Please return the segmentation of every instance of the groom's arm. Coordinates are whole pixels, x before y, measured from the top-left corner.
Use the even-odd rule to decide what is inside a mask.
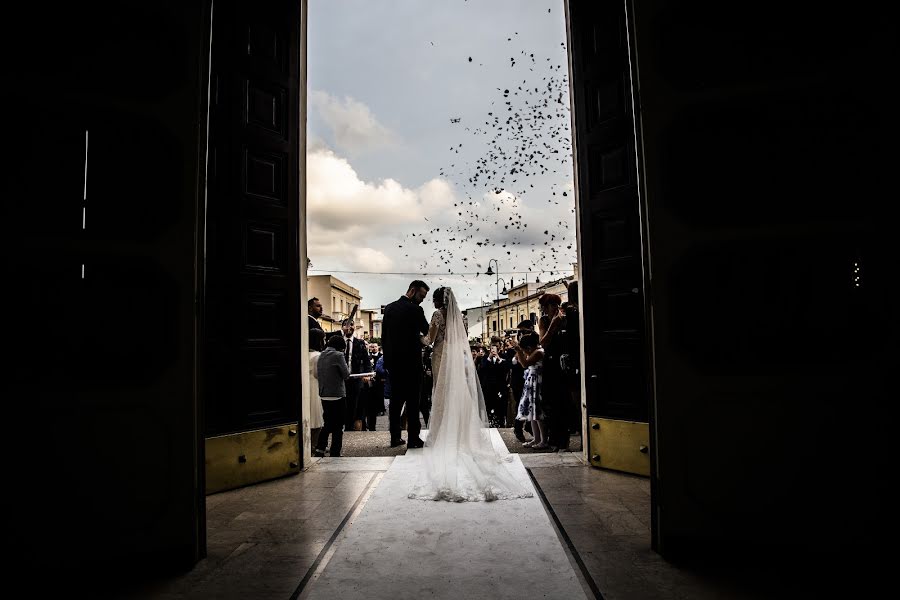
[[[429,331],[429,324],[424,314],[424,310],[419,306],[417,309],[417,315],[416,317],[418,321],[417,330],[419,333],[419,341],[424,346],[429,345],[429,341],[426,333]]]

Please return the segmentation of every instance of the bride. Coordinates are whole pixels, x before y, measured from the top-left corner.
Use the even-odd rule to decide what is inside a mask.
[[[472,358],[462,315],[451,288],[443,288],[443,303],[435,303],[440,309],[440,318],[430,330],[431,340],[437,342],[435,350],[438,360],[433,362],[434,385],[432,395],[432,408],[427,439],[420,459],[418,479],[408,498],[462,502],[530,497],[534,495],[519,483],[505,465],[512,457],[503,459],[494,450],[488,429],[484,398]]]

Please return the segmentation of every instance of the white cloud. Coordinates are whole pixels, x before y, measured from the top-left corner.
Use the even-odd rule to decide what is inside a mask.
[[[329,150],[321,149],[307,153],[307,191],[308,213],[312,225],[326,230],[345,231],[363,223],[373,226],[392,224],[396,225],[420,219],[419,208],[416,193],[390,178],[377,183],[363,182],[348,161]]]
[[[435,178],[430,180],[418,189],[418,193],[425,211],[435,215],[445,215],[445,211],[451,207],[457,200],[452,187],[446,179]]]
[[[343,150],[352,153],[390,146],[396,143],[397,137],[393,132],[379,122],[366,105],[348,96],[338,98],[322,91],[311,91],[310,96],[311,106],[331,130],[335,144]]]
[[[448,210],[457,200],[449,183],[442,179],[431,179],[418,188],[408,188],[392,178],[376,182],[363,181],[348,160],[325,148],[318,148],[307,153],[307,239],[309,255],[315,268],[372,272],[387,272],[415,268],[415,259],[403,257],[398,247],[404,234],[420,233],[451,219],[452,211]]]
[[[379,241],[368,238],[362,231],[356,231],[340,237],[329,237],[314,229],[309,232],[308,240],[310,257],[313,263],[313,268],[326,267],[336,270],[360,271],[364,272],[371,271],[389,272],[393,270],[395,266],[394,260],[380,249],[371,247],[373,242]]]
[[[434,178],[417,187],[408,187],[393,178],[374,181],[364,181],[348,159],[321,145],[307,152],[307,245],[314,269],[326,269],[363,292],[363,306],[375,306],[391,301],[404,292],[408,281],[421,275],[433,287],[449,285],[455,288],[462,307],[477,306],[482,298],[495,298],[494,277],[483,276],[490,258],[500,259],[504,282],[508,282],[512,271],[516,271],[515,280],[519,283],[526,272],[536,273],[549,267],[566,268],[569,255],[574,253],[558,235],[574,238],[574,229],[566,230],[554,224],[572,221],[571,205],[562,198],[535,202],[506,191],[500,194],[486,193],[475,201],[484,217],[495,215],[500,221],[514,213],[520,213],[528,228],[516,229],[483,223],[481,232],[453,233],[459,225],[460,200],[453,185],[443,178]],[[436,254],[452,254],[449,264],[442,261]],[[543,231],[556,229],[556,240]],[[426,303],[426,314],[430,316],[430,304]],[[449,236],[457,239],[452,242],[442,239]],[[447,273],[471,273],[465,276],[451,274]]]
[[[483,194],[483,203],[489,206],[500,207],[505,210],[521,210],[522,205],[519,197],[508,190],[504,190],[498,194],[493,191],[488,191]]]
[[[306,149],[307,153],[316,152],[328,149],[327,143],[320,137],[314,134],[308,132],[308,135],[306,143]]]
[[[418,188],[407,188],[397,181],[389,178],[376,182],[363,181],[349,162],[328,149],[319,149],[307,153],[307,199],[310,230],[346,232],[354,229],[367,231],[371,234],[387,230],[402,234],[410,226],[415,224],[417,230],[428,226],[426,218],[431,222],[436,222],[456,200],[452,188],[444,179],[431,179]]]
[[[394,267],[394,261],[381,250],[370,248],[364,248],[360,251],[354,253],[350,259],[350,266],[357,270],[363,271],[390,272]]]

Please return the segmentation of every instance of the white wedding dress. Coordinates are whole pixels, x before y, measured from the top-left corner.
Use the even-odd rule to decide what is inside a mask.
[[[432,396],[432,408],[425,446],[419,457],[417,480],[408,497],[413,499],[442,500],[461,502],[531,497],[533,494],[522,486],[505,465],[513,460],[512,456],[501,458],[493,448],[487,422],[484,398],[469,346],[461,312],[451,289],[445,288],[446,321],[442,355],[438,372],[434,373],[435,381]]]

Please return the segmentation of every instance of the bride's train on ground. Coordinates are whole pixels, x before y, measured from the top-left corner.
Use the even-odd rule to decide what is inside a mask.
[[[502,458],[494,449],[490,437],[484,398],[472,358],[461,312],[451,289],[444,290],[446,317],[439,371],[434,374],[435,380],[432,396],[432,411],[425,446],[418,459],[416,482],[407,496],[412,499],[457,501],[485,501],[530,497],[534,494],[522,486],[506,467],[513,457]]]

